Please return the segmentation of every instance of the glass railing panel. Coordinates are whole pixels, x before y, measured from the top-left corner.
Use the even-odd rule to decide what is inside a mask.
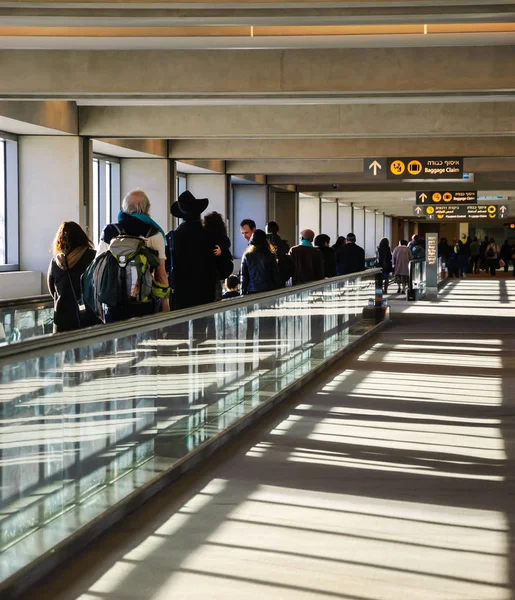
[[[361,314],[375,290],[375,270],[352,277],[339,278],[308,288],[293,288],[268,297],[219,303],[198,316],[150,318],[156,325],[95,328],[99,333],[80,333],[62,350],[51,347],[52,339],[42,341],[40,356],[15,359],[0,358],[0,553],[0,577],[5,579],[134,492],[174,466],[178,461],[302,377],[374,326],[361,320]]]

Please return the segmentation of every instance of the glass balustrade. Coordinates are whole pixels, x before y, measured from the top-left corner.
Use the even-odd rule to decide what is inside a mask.
[[[374,296],[376,269],[355,275],[335,278],[316,285],[285,289],[270,295],[257,295],[186,311],[50,337],[0,348],[0,542],[0,582],[5,580],[129,496],[174,467],[181,459],[289,386],[376,326],[361,319],[362,310]]]

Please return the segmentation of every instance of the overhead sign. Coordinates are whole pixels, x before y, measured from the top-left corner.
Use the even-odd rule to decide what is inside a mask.
[[[368,179],[459,179],[463,178],[463,157],[425,157],[423,158],[366,158],[364,161],[364,176]]]
[[[437,203],[446,204],[477,203],[477,191],[448,191],[444,192],[416,192],[416,203],[419,204],[439,204]]]
[[[501,219],[507,217],[507,207],[504,205],[500,207],[493,205],[486,205],[460,204],[438,205],[433,204],[423,207],[418,205],[414,207],[414,215],[430,220],[482,220]]]

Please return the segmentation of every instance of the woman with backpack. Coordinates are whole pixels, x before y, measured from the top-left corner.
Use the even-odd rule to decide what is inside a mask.
[[[390,276],[393,269],[392,264],[392,254],[388,238],[382,238],[376,250],[376,259],[375,266],[382,269],[383,286],[383,290],[385,294],[388,292],[388,288]]]
[[[487,269],[491,276],[496,276],[496,271],[499,266],[499,247],[495,242],[495,238],[490,238],[490,241],[486,249],[485,254]]]
[[[231,244],[223,218],[220,213],[214,211],[205,215],[202,222],[203,228],[212,235],[214,245],[213,252],[216,258],[217,279],[216,280],[216,300],[222,300],[222,287],[221,282],[231,275],[233,271],[233,259],[230,250]]]
[[[243,255],[241,265],[241,293],[243,295],[268,291],[280,288],[282,284],[280,277],[277,259],[271,244],[267,239],[264,230],[256,229],[251,238],[248,246]]]
[[[53,257],[49,266],[47,278],[48,287],[54,301],[54,333],[68,331],[99,324],[100,320],[88,309],[82,309],[80,280],[82,275],[94,259],[96,254],[93,245],[81,227],[76,223],[71,221],[61,223],[53,242],[52,249]]]

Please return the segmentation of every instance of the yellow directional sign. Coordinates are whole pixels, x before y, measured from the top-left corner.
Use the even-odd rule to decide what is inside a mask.
[[[430,215],[435,213],[435,208],[432,206],[428,206],[427,208],[426,206],[426,213]]]
[[[423,166],[421,162],[417,160],[411,160],[408,164],[407,169],[410,174],[410,175],[414,176],[419,175],[422,171]]]
[[[404,162],[400,160],[396,160],[391,163],[390,168],[392,174],[397,175],[402,175],[404,172],[406,167]]]
[[[440,202],[442,198],[442,195],[439,193],[437,192],[432,194],[432,200],[435,202]]]
[[[450,202],[453,198],[453,194],[448,192],[447,192],[443,194],[443,200],[446,202]]]
[[[489,214],[495,214],[497,210],[497,207],[494,205],[489,205],[487,210]]]

